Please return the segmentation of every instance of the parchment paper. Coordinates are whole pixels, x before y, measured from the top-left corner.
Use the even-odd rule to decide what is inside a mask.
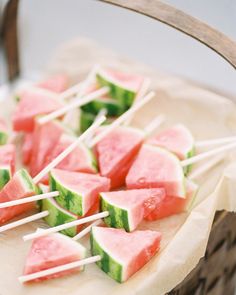
[[[41,283],[24,286],[17,282],[17,277],[22,274],[25,259],[30,246],[30,242],[23,242],[21,238],[24,234],[34,231],[38,226],[45,226],[42,220],[1,234],[0,239],[1,246],[0,255],[1,266],[0,271],[0,295],[50,295],[54,294],[61,295],[81,295],[94,294],[98,295],[113,294],[131,295],[136,294],[146,294],[153,295],[164,294],[172,289],[187,276],[190,271],[196,266],[200,258],[204,255],[215,211],[223,209],[235,212],[236,206],[235,192],[236,188],[236,153],[225,154],[226,160],[199,180],[200,188],[192,213],[185,213],[154,222],[143,222],[139,228],[148,228],[161,231],[163,235],[161,250],[147,265],[124,284],[117,283],[110,278],[95,265],[89,265],[83,273],[73,275],[63,278]],[[163,128],[174,123],[183,123],[190,128],[196,140],[236,134],[236,108],[233,102],[226,98],[195,86],[181,79],[167,75],[159,74],[144,65],[123,58],[112,52],[98,46],[91,41],[79,39],[65,46],[58,52],[47,69],[47,74],[64,71],[70,75],[72,83],[82,78],[96,62],[105,65],[113,65],[120,68],[137,72],[152,77],[152,88],[156,90],[156,97],[136,115],[132,123],[137,126],[142,127],[158,114],[165,113],[168,119]],[[88,241],[84,238],[81,242],[89,248]]]

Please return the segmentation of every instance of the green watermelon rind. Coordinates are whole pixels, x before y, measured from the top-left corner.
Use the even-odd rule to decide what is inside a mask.
[[[193,157],[196,153],[196,151],[195,146],[192,146],[191,150],[189,150],[189,151],[186,155],[186,159]],[[193,165],[191,164],[187,166],[186,166],[183,168],[185,176],[186,176],[191,172]]]
[[[129,216],[129,212],[123,208],[113,205],[105,200],[105,193],[100,193],[100,203],[101,211],[108,211],[109,213],[108,217],[104,218],[104,222],[110,227],[116,228],[120,228],[124,229],[129,232],[131,231],[130,227]]]
[[[8,165],[4,166],[0,166],[0,190],[6,185],[11,178],[12,176],[11,169],[12,168]]]
[[[32,190],[31,191],[35,192],[35,194],[39,194],[40,192],[40,190],[37,185],[36,186],[32,178],[29,174],[26,169],[23,168],[16,172],[20,178],[21,180],[21,182],[26,191]]]
[[[53,191],[59,191],[59,196],[55,198],[55,199],[61,207],[79,216],[83,216],[84,215],[83,204],[83,200],[82,195],[68,188],[58,180],[56,178],[51,171],[50,174],[49,180],[50,186],[50,190]]]
[[[93,123],[95,119],[96,116],[94,114],[87,112],[81,110],[80,117],[80,124],[79,128],[80,132],[81,133],[85,132]]]
[[[110,96],[115,99],[117,99],[120,104],[123,108],[123,111],[127,110],[133,103],[134,100],[136,96],[136,92],[134,90],[126,88],[121,85],[120,85],[115,81],[114,81],[106,74],[101,71],[96,74],[96,78],[99,85],[103,87],[104,86],[108,86],[110,90]]]
[[[0,130],[0,145],[3,145],[7,143],[8,137],[8,133],[2,130]]]
[[[116,100],[107,98],[99,98],[101,99],[97,99],[81,107],[82,110],[89,113],[96,115],[98,114],[100,110],[105,109],[107,110],[107,115],[110,116],[118,116],[122,114],[123,113],[123,109],[121,105]]]
[[[45,217],[44,218],[45,222],[50,226],[52,227],[56,226],[70,222],[77,220],[77,217],[72,214],[69,213],[71,212],[66,212],[65,210],[61,209],[59,205],[57,206],[56,206],[51,198],[47,199],[45,199],[40,201],[40,207],[41,211],[48,211],[49,215]],[[77,228],[76,226],[66,229],[59,232],[70,237],[74,237],[77,233]]]
[[[90,238],[91,249],[92,255],[99,255],[101,256],[101,260],[97,262],[96,263],[100,269],[101,269],[108,275],[115,280],[120,283],[122,283],[123,279],[123,266],[109,255],[102,247],[98,242],[95,236],[94,230],[92,227]]]

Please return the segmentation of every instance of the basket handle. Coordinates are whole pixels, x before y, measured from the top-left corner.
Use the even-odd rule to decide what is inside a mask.
[[[135,12],[142,14],[157,20],[174,28],[199,41],[213,50],[222,57],[230,64],[236,69],[236,42],[224,34],[205,23],[187,14],[182,11],[175,8],[158,0],[129,0],[131,1],[123,0],[99,0],[99,1],[111,4],[134,11]]]
[[[100,1],[122,7],[147,16],[153,18],[178,30],[201,42],[213,50],[223,58],[236,69],[236,42],[217,30],[203,22],[173,7],[158,0],[98,0]],[[3,43],[5,50],[8,67],[8,76],[9,80],[12,80],[18,76],[20,71],[17,34],[17,15],[19,0],[9,0],[7,4],[4,12],[2,30],[1,34],[3,39]]]

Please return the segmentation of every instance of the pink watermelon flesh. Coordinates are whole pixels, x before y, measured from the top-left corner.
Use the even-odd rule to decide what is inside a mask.
[[[36,191],[36,188],[32,185],[30,177],[27,172],[23,169],[22,169],[17,172],[14,175],[1,191],[0,194],[0,203],[9,201],[23,198],[35,195]],[[35,204],[33,203],[27,203],[29,204],[24,204],[6,208],[0,209],[0,224],[2,224],[15,217],[34,208]]]
[[[149,221],[153,221],[167,217],[171,216],[172,215],[181,213],[185,211],[188,204],[192,202],[194,197],[196,193],[197,187],[196,185],[188,181],[186,183],[186,199],[182,198],[169,196],[164,196],[163,201],[158,204],[157,205],[155,209],[144,218]]]
[[[37,238],[33,242],[29,253],[27,257],[24,269],[23,274],[26,275],[45,270],[55,267],[84,259],[86,255],[86,249],[81,245],[77,242],[59,233],[55,233],[50,235]],[[76,272],[83,270],[83,267],[80,267],[60,272],[40,278],[33,280],[35,281],[39,281],[51,279],[64,276]]]
[[[101,175],[107,177],[111,179],[111,187],[116,188],[124,185],[126,175],[132,163],[132,161],[138,152],[143,142],[144,138],[144,133],[140,130],[128,127],[119,127],[110,133],[97,144],[95,150],[98,158],[99,168]]]
[[[25,133],[24,136],[22,148],[22,160],[24,165],[28,165],[30,163],[33,147],[33,132],[29,132],[31,133]]]
[[[14,145],[12,144],[5,144],[7,145],[0,146],[0,166],[9,165],[11,167],[11,171],[12,175],[13,175],[15,171],[16,153],[16,149]]]
[[[138,155],[130,169],[126,178],[126,184],[128,189],[145,188],[164,188],[168,196],[173,196],[185,198],[185,180],[183,170],[178,159],[171,153],[161,148],[145,144],[142,147]]]
[[[140,88],[142,85],[144,78],[141,76],[136,75],[118,71],[110,68],[105,68],[107,69],[103,70],[106,75],[115,83],[133,91],[137,92]]]
[[[149,230],[141,231],[135,231],[131,233],[128,233],[121,229],[108,228],[102,227],[93,227],[92,232],[93,237],[96,241],[104,253],[108,254],[110,258],[119,263],[122,267],[122,275],[121,282],[125,281],[144,266],[158,251],[160,247],[161,235],[159,232]],[[102,256],[101,265],[108,263],[106,255]],[[111,272],[107,274],[112,276],[112,269]],[[107,269],[102,269],[105,271]]]
[[[7,125],[4,119],[0,118],[0,131],[3,131],[7,133],[8,132],[7,129]]]
[[[47,114],[56,110],[64,106],[62,103],[48,95],[42,92],[33,90],[28,90],[23,93],[20,102],[19,102],[13,115],[13,129],[16,131],[32,132],[34,128],[35,121],[35,117],[39,115]]]
[[[81,196],[83,204],[84,215],[94,206],[99,202],[99,193],[109,191],[110,187],[110,181],[108,178],[97,175],[77,172],[73,172],[57,169],[52,169],[51,174],[58,184],[64,187],[70,191]],[[59,199],[60,195],[56,200],[63,206],[67,201],[62,197],[61,203]],[[72,202],[73,204],[73,199]]]
[[[64,131],[63,127],[56,121],[50,121],[49,123],[43,124],[36,123],[36,125],[35,129],[33,133],[33,146],[31,158],[30,163],[30,172],[33,177],[39,173],[46,165],[46,161],[47,157],[58,143],[61,136]]]
[[[62,74],[60,75],[53,76],[37,84],[37,86],[54,92],[59,93],[63,92],[64,91],[68,88],[69,84],[69,81],[68,76]]]
[[[138,189],[122,191],[118,191],[103,193],[101,193],[102,203],[105,201],[110,205],[107,209],[109,212],[109,208],[112,208],[112,212],[116,212],[117,208],[122,210],[122,212],[128,212],[128,230],[131,231],[135,230],[142,220],[154,210],[162,201],[165,197],[165,193],[164,189],[160,189]],[[118,225],[114,227],[123,227],[125,221],[121,220],[118,220]],[[114,217],[120,219],[120,215],[118,211],[118,216]],[[113,226],[110,223],[109,226]]]
[[[155,136],[147,141],[148,144],[151,144],[157,146],[163,147],[176,154],[179,159],[182,160],[186,159],[193,150],[194,146],[194,140],[192,135],[188,129],[184,126],[180,124],[178,124],[159,133]]]
[[[92,159],[92,155],[90,151],[82,144],[80,144],[63,160],[58,164],[56,168],[64,170],[77,172],[92,173],[97,173],[96,168],[97,167],[93,166]],[[48,162],[49,163],[68,147],[71,144],[76,140],[72,137],[65,134],[62,134],[59,141],[58,142],[51,152],[47,155],[45,166]]]

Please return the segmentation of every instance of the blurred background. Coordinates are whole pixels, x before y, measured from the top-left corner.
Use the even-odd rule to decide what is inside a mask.
[[[134,59],[139,60],[159,70],[180,75],[223,90],[236,94],[236,71],[222,59],[209,49],[188,37],[158,22],[144,16],[139,15],[132,12],[93,0],[20,0],[19,27],[21,64],[23,76],[29,78],[42,70],[52,56],[57,47],[63,43],[79,36],[89,37],[106,46]],[[168,3],[202,20],[215,27],[236,40],[236,0],[200,0],[196,1],[186,0],[164,0]],[[5,67],[1,67],[0,82],[4,82]],[[0,63],[3,64],[3,57],[1,56]],[[0,0],[3,7],[5,0]]]

